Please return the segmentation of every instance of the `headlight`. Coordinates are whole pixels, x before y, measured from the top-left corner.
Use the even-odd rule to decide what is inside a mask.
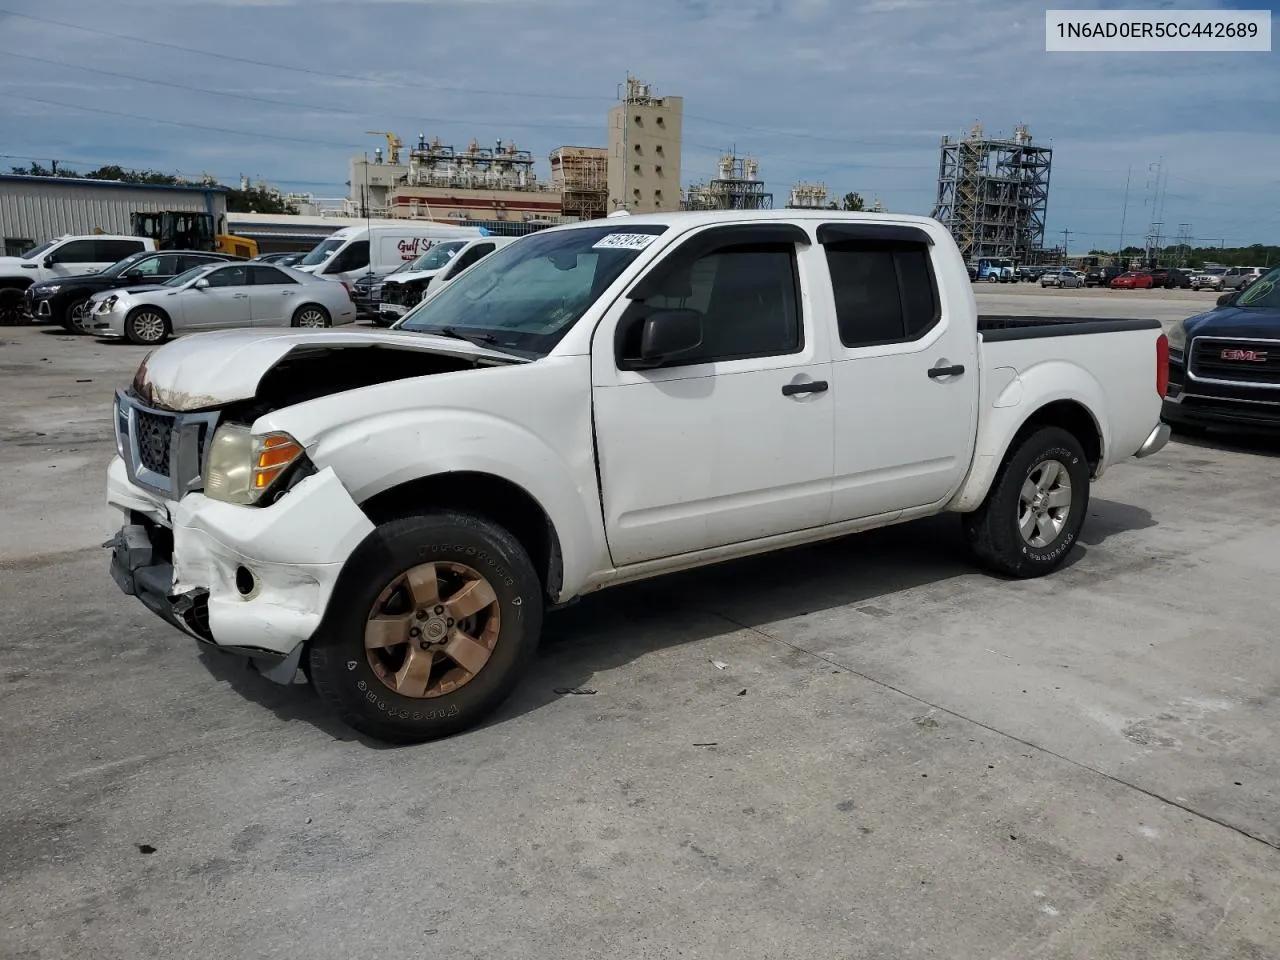
[[[247,427],[236,425],[223,425],[214,434],[204,474],[205,495],[213,499],[243,505],[254,505],[304,452],[303,447],[287,433],[256,435]]]
[[[36,292],[40,295],[50,295],[55,294],[60,290],[62,285],[57,283],[39,287]]]
[[[116,295],[112,295],[101,301],[97,308],[96,312],[105,313],[110,312],[117,302],[118,298]]]
[[[1170,351],[1180,353],[1184,352],[1186,343],[1186,319],[1175,322],[1169,329],[1166,334]]]

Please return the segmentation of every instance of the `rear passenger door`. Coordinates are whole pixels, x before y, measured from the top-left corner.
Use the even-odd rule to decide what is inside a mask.
[[[249,290],[253,326],[281,326],[289,323],[298,304],[298,282],[274,266],[255,263],[248,265],[251,282]]]
[[[817,233],[830,276],[837,335],[832,367],[835,408],[835,439],[832,520],[838,522],[944,502],[958,489],[969,468],[975,436],[978,387],[977,340],[973,318],[948,306],[972,301],[967,289],[948,289],[934,269],[932,240],[926,231],[916,226],[848,222],[823,225]]]
[[[820,526],[829,520],[833,419],[827,323],[818,323],[807,305],[817,263],[809,235],[796,224],[776,223],[703,229],[679,244],[643,276],[631,297],[614,304],[596,331],[592,349],[593,393],[606,535],[614,563],[623,566]],[[656,369],[625,369],[646,314],[659,310],[697,314],[702,328],[702,345]]]

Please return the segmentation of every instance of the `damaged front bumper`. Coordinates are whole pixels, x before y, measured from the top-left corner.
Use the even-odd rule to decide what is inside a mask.
[[[216,501],[194,492],[177,501],[164,499],[130,482],[124,462],[117,456],[108,470],[108,504],[121,512],[125,525],[106,545],[112,549],[111,574],[124,593],[137,597],[153,612],[202,643],[249,657],[260,672],[279,682],[292,683],[306,643],[318,628],[343,565],[355,548],[374,528],[330,468],[298,482],[284,497],[269,506],[242,506]]]

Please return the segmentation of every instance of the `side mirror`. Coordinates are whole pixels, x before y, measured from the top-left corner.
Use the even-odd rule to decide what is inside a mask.
[[[194,289],[202,290],[207,289],[210,285],[208,279],[203,277],[195,281],[193,285]]]
[[[132,283],[137,282],[143,279],[143,275],[138,271],[131,270],[125,273],[124,278],[126,281]]]
[[[652,312],[640,322],[639,356],[623,357],[619,368],[626,369],[646,369],[658,367],[677,359],[697,349],[703,342],[702,316],[695,311],[689,310],[666,310]]]
[[[45,257],[43,261],[43,267],[49,268],[55,265],[55,261],[51,255]]]
[[[1234,291],[1225,293],[1218,297],[1216,303],[1217,307],[1224,307],[1233,305],[1240,296],[1240,291]]]

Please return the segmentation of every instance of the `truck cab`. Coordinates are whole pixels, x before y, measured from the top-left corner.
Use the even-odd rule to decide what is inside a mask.
[[[991,282],[1010,283],[1015,281],[1015,265],[1012,259],[1004,258],[980,258],[977,262],[977,277],[979,281]]]

